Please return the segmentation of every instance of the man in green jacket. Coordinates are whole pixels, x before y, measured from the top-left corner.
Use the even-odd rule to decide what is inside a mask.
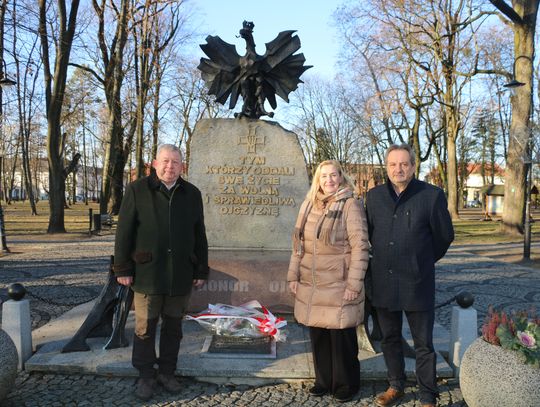
[[[121,205],[115,242],[114,271],[119,284],[130,286],[134,292],[135,316],[135,332],[133,344],[132,364],[140,372],[135,395],[144,401],[152,398],[156,382],[168,391],[178,393],[182,387],[174,376],[182,333],[182,318],[188,305],[192,287],[200,288],[208,276],[208,246],[205,231],[201,193],[196,187],[180,177],[182,169],[182,154],[175,145],[166,144],[159,147],[156,159],[152,164],[155,171],[150,176],[139,179],[128,185]],[[156,327],[160,316],[162,320],[159,345],[159,357],[156,356],[155,345]],[[158,368],[156,375],[155,364]]]

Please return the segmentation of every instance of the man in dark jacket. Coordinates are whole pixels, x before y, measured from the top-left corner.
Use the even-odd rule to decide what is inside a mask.
[[[160,147],[153,165],[155,172],[128,185],[121,205],[115,242],[114,270],[118,283],[131,287],[134,292],[135,316],[135,330],[132,359],[133,366],[140,372],[135,395],[140,399],[149,400],[153,395],[156,382],[171,392],[180,392],[181,386],[174,376],[182,333],[182,318],[188,305],[192,287],[201,287],[208,276],[208,246],[205,231],[201,193],[196,187],[181,178],[182,158],[180,150],[174,145],[165,144]],[[162,320],[158,359],[155,350],[156,327],[160,316]],[[158,365],[157,375],[154,364]]]
[[[375,399],[376,406],[392,406],[403,397],[405,379],[404,358],[402,343],[402,317],[404,311],[410,326],[416,355],[416,373],[422,406],[435,406],[438,393],[436,378],[436,356],[432,342],[434,321],[435,279],[434,266],[436,261],[443,257],[454,238],[454,232],[444,193],[441,189],[414,178],[415,168],[415,157],[410,145],[391,145],[386,154],[387,183],[371,189],[367,194],[366,205],[370,241],[372,246],[372,257],[370,263],[371,301],[375,308],[383,337],[381,345],[388,373],[389,389]]]

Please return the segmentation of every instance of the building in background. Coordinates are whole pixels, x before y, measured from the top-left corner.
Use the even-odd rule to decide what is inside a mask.
[[[102,168],[89,166],[85,167],[79,164],[75,172],[69,175],[66,180],[66,198],[68,202],[79,201],[84,201],[86,196],[89,201],[97,201],[99,198],[102,179]],[[23,172],[20,163],[5,158],[1,189],[9,192],[7,199],[16,201],[28,199],[28,195],[24,180]],[[34,197],[38,200],[48,200],[49,180],[48,161],[44,158],[32,160],[30,167]]]

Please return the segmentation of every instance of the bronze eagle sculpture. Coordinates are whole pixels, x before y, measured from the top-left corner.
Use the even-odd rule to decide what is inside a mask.
[[[255,50],[255,43],[253,37],[254,22],[243,21],[243,28],[238,32],[246,43],[246,52],[244,56],[237,54],[235,46],[224,41],[218,36],[208,36],[205,43],[199,46],[209,58],[201,58],[198,68],[210,94],[215,95],[216,101],[224,105],[229,98],[229,109],[234,109],[240,95],[243,100],[243,105],[240,113],[236,113],[234,117],[244,117],[257,119],[265,115],[273,118],[273,112],[266,112],[264,104],[267,99],[273,110],[277,107],[276,94],[288,103],[288,94],[298,88],[298,83],[303,83],[299,77],[312,66],[304,66],[305,58],[302,53],[293,55],[300,47],[300,40],[293,30],[280,32],[274,40],[266,44],[266,51],[264,55],[258,55]]]

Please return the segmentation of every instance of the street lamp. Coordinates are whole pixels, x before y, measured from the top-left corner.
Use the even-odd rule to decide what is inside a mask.
[[[3,69],[0,73],[0,87],[3,88],[8,88],[16,85],[18,83],[14,80],[9,78],[7,74],[7,68],[5,60],[2,57],[2,65]]]
[[[0,233],[1,249],[1,253],[9,253],[10,249],[8,248],[7,243],[5,232],[5,228],[4,217],[3,209],[1,203],[1,195],[0,197]],[[2,89],[12,87],[18,83],[8,77],[7,73],[6,62],[2,57],[2,69],[0,73],[0,88]],[[0,190],[2,186],[2,184],[3,158],[4,157],[0,156]],[[3,109],[0,97],[0,116],[4,115],[3,114]],[[3,117],[1,117],[2,122],[0,124],[3,130]]]
[[[530,215],[532,181],[533,173],[532,159],[529,158],[527,163],[528,171],[527,169],[526,198],[525,208],[524,231],[524,239],[523,260],[530,260],[531,244],[531,224]],[[532,143],[529,139],[529,145]]]
[[[522,56],[515,59],[513,65],[512,78],[509,83],[503,84],[503,87],[509,89],[510,91],[514,91],[517,88],[525,85],[525,83],[521,82],[516,79],[516,64],[519,58],[523,57],[528,59],[528,57]]]
[[[532,153],[532,136],[531,117],[529,117],[529,131],[526,148],[526,154],[524,158],[524,163],[526,166],[526,178],[525,205],[524,228],[524,234],[523,257],[524,260],[530,260],[531,244],[531,226],[530,211],[533,170]],[[516,62],[521,57],[529,59],[527,56],[520,56],[514,60],[512,76],[512,80],[502,86],[513,92],[518,88],[524,86],[526,83],[521,82],[516,79]],[[532,105],[530,115],[532,115]]]

